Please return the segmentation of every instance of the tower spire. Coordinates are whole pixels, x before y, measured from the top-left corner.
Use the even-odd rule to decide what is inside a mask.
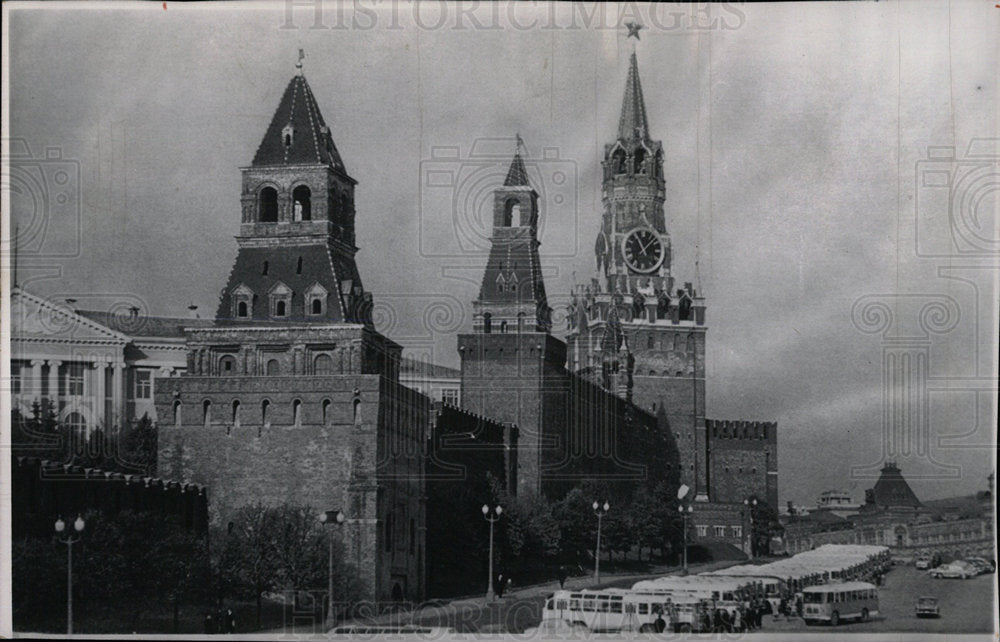
[[[638,71],[636,55],[634,51],[630,56],[630,66],[626,83],[619,125],[618,138],[622,140],[644,139],[648,138],[648,125],[642,90]]]
[[[525,146],[523,140],[517,132],[516,136],[515,153],[504,182],[504,186],[529,186],[526,169],[520,154],[520,149]]]

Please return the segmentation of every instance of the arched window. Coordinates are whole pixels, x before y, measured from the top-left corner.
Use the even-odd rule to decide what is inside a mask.
[[[520,206],[518,200],[515,198],[510,198],[505,202],[504,207],[503,217],[501,222],[501,226],[506,227],[512,226],[515,214],[518,216],[520,215]]]
[[[519,312],[517,319],[517,330],[519,334],[525,330],[525,312]]]
[[[322,421],[324,426],[328,425],[330,419],[330,415],[331,401],[328,399],[324,399],[322,403]]]
[[[220,373],[225,374],[229,374],[235,371],[236,362],[234,358],[229,355],[225,355],[220,359],[219,366]]]
[[[276,302],[275,312],[275,316],[282,317],[286,316],[286,303],[283,299]]]
[[[634,155],[634,173],[639,174],[643,174],[647,173],[645,163],[646,157],[646,153],[644,149],[640,147],[641,148],[636,149]]]
[[[269,359],[266,364],[266,374],[269,376],[276,376],[280,374],[280,365],[278,359]]]
[[[269,263],[266,259],[263,263],[262,268],[262,275],[267,275],[269,270]]]
[[[626,173],[626,155],[623,149],[619,148],[613,153],[612,160],[613,170],[615,174],[622,174]]]
[[[292,401],[292,406],[293,426],[300,426],[302,417],[301,416],[302,401],[298,399]]]
[[[237,307],[237,316],[240,318],[248,318],[248,305],[246,301],[239,301]]]
[[[504,320],[500,322],[500,333],[507,333],[507,321]]]
[[[266,427],[270,425],[269,422],[269,410],[270,402],[266,399],[261,402],[261,424]]]
[[[356,397],[353,401],[353,421],[355,425],[359,425],[361,422],[361,400]]]
[[[302,272],[302,267],[303,263],[302,258],[300,255],[297,260],[296,269],[296,274],[301,274]]]
[[[333,360],[328,354],[320,354],[315,357],[314,362],[314,371],[316,375],[328,375],[333,374]]]
[[[687,351],[692,352],[694,351],[694,346],[695,346],[693,334],[688,334],[686,344],[687,342],[687,348],[686,346]]]
[[[232,424],[234,428],[238,428],[240,425],[240,403],[237,399],[232,402]]]
[[[272,187],[264,187],[259,194],[259,222],[268,223],[277,222],[278,218],[278,195],[276,190]]]
[[[483,332],[486,334],[490,334],[492,331],[492,315],[489,313],[485,313],[483,316]]]
[[[205,428],[209,428],[211,425],[211,400],[204,400],[203,405],[203,424]]]
[[[322,314],[322,300],[318,298],[314,298],[311,303],[311,313],[316,315]]]
[[[182,407],[181,402],[178,400],[173,402],[173,415],[174,425],[179,428],[182,424]]]
[[[294,220],[299,221],[307,221],[311,220],[311,193],[310,188],[304,185],[300,185],[294,189],[292,194],[294,211]]]

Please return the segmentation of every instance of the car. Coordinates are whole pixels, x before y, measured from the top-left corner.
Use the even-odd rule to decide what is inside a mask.
[[[995,572],[995,564],[981,557],[970,557],[966,561],[979,569],[979,572],[984,574]]]
[[[922,596],[916,601],[915,612],[916,617],[940,617],[940,609],[938,599],[932,596]]]
[[[976,576],[977,572],[975,567],[962,561],[955,561],[948,564],[943,565],[930,570],[929,575],[933,578],[956,578],[965,579]]]
[[[920,557],[916,560],[915,565],[916,569],[921,570],[928,570],[930,567],[931,561],[929,557]]]

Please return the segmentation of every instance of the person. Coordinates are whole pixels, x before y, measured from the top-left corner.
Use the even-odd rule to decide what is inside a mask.
[[[228,633],[236,633],[236,622],[234,613],[231,607],[226,609],[225,630]]]
[[[666,623],[663,617],[661,610],[658,609],[656,619],[654,623],[655,633],[663,633],[666,628]]]
[[[745,620],[743,612],[743,606],[741,605],[736,608],[733,614],[733,621],[732,626],[733,632],[742,633],[745,631]]]
[[[502,598],[504,590],[504,577],[502,573],[498,575],[496,590],[496,594],[498,598]]]
[[[566,570],[565,566],[560,565],[558,569],[558,577],[560,588],[562,589],[568,576],[567,570]]]
[[[795,605],[796,613],[799,618],[802,618],[803,612],[803,600],[802,595],[797,595]]]
[[[204,623],[204,634],[214,634],[218,632],[217,630],[216,621],[212,613],[210,612],[205,616]]]
[[[504,592],[508,594],[511,592],[512,588],[512,578],[508,577],[506,580],[506,585],[504,589]]]

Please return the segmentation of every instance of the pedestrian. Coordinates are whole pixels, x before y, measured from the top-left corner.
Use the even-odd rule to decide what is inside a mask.
[[[744,619],[742,616],[742,606],[738,606],[734,611],[733,616],[732,626],[733,632],[742,633],[744,630]]]
[[[656,633],[663,633],[666,627],[666,623],[663,617],[662,613],[658,608],[656,619],[654,623],[654,628]]]
[[[211,612],[205,615],[204,624],[204,634],[214,634],[218,632],[215,618]]]
[[[235,614],[231,608],[226,608],[225,631],[231,634],[236,632],[236,625]]]
[[[801,595],[797,595],[795,605],[796,613],[800,619],[803,615],[803,599]]]
[[[560,565],[558,569],[558,576],[559,584],[561,589],[563,588],[568,575],[565,566]]]
[[[502,598],[504,590],[504,577],[502,573],[498,575],[496,590],[497,598]]]
[[[504,593],[510,594],[510,593],[512,589],[512,578],[508,577],[506,581],[506,585],[504,589]]]

